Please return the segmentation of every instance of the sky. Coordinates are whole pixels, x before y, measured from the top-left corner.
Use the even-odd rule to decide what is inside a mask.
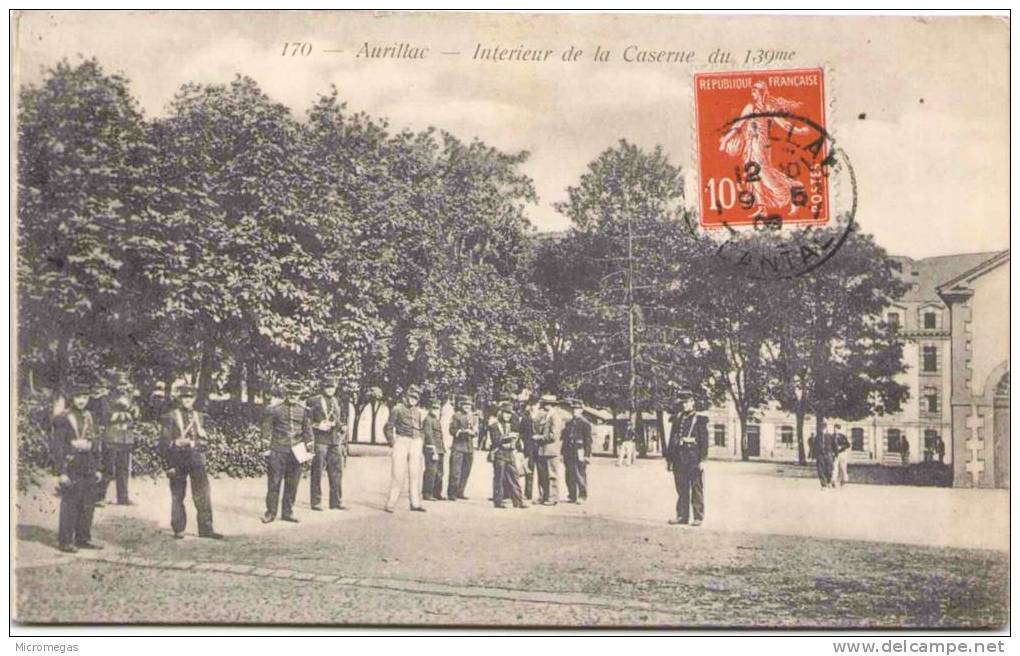
[[[539,231],[567,229],[569,221],[553,209],[597,155],[623,138],[647,149],[660,144],[672,162],[684,168],[689,203],[697,204],[692,81],[694,72],[823,67],[826,87],[828,131],[849,157],[858,178],[858,224],[892,254],[920,257],[1001,249],[1009,246],[1009,22],[1000,18],[648,16],[644,15],[349,13],[317,11],[115,12],[34,12],[21,13],[14,28],[15,84],[36,83],[60,58],[96,57],[107,71],[125,74],[147,116],[161,116],[175,93],[185,82],[224,83],[237,74],[251,75],[272,98],[287,105],[298,117],[334,83],[350,108],[389,119],[392,128],[443,128],[466,140],[476,137],[500,149],[531,153],[522,170],[534,179],[540,202],[529,209],[529,218]],[[547,61],[483,61],[472,58],[477,47],[553,50]],[[430,49],[426,60],[367,59],[355,55],[364,47],[398,46]],[[693,61],[665,63],[623,61],[627,50],[694,52]],[[310,43],[309,56],[282,56],[286,43]],[[781,57],[769,65],[743,61],[765,49]],[[709,62],[715,50],[731,52],[732,63]],[[583,51],[576,61],[563,62],[562,53],[572,47]],[[611,53],[609,61],[594,62],[595,48]]]

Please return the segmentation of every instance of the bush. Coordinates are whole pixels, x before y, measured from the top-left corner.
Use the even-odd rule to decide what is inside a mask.
[[[208,445],[206,449],[207,467],[210,474],[239,478],[260,476],[266,473],[266,459],[264,455],[270,444],[260,435],[259,418],[263,407],[257,405],[232,402],[219,402],[211,405],[204,423],[208,436]],[[17,485],[20,491],[40,483],[43,475],[52,469],[49,444],[50,426],[48,398],[37,396],[19,400],[17,430],[18,454]],[[157,422],[143,422],[136,423],[136,447],[132,456],[132,472],[134,476],[154,476],[162,473],[165,467],[158,453],[159,426]]]

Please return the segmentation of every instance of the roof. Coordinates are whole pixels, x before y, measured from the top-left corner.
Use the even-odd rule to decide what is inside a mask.
[[[1002,251],[985,252],[931,257],[917,260],[904,256],[891,256],[892,260],[900,264],[902,268],[898,276],[908,283],[917,283],[917,289],[911,288],[898,300],[902,302],[924,302],[929,301],[942,304],[938,292],[938,288],[948,282],[977,267],[991,258],[1000,255]]]
[[[956,285],[969,283],[974,279],[983,275],[989,271],[1006,262],[1010,259],[1010,253],[1008,248],[985,260],[972,268],[947,281],[940,283],[938,290],[943,292]]]

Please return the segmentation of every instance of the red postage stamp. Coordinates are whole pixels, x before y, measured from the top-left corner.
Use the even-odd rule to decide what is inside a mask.
[[[824,78],[822,69],[697,73],[694,78],[701,226],[708,228],[746,225],[780,227],[786,224],[826,224],[830,215],[827,173],[831,142],[825,130]]]

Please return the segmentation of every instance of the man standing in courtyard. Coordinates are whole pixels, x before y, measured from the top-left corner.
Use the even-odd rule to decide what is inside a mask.
[[[494,469],[493,490],[493,503],[496,508],[506,508],[505,501],[508,497],[515,508],[526,508],[522,498],[520,485],[515,468],[515,460],[520,441],[519,429],[514,425],[513,408],[511,402],[505,401],[499,404],[495,419],[488,431]]]
[[[562,453],[562,433],[569,415],[556,406],[557,398],[553,395],[543,395],[540,401],[543,418],[541,422],[542,430],[535,438],[538,443],[538,472],[541,495],[541,504],[555,506],[559,500],[559,493],[558,484]]]
[[[306,403],[314,437],[314,456],[311,462],[310,489],[310,503],[313,511],[321,511],[322,475],[324,468],[328,479],[329,509],[346,510],[342,502],[343,451],[347,428],[342,407],[337,397],[339,379],[335,376],[325,376],[321,384],[320,393],[308,399]]]
[[[469,476],[472,468],[475,441],[478,436],[478,417],[472,410],[472,399],[467,394],[457,397],[457,411],[453,414],[449,427],[449,431],[452,437],[450,461],[450,471],[447,489],[447,499],[451,501],[458,499],[468,499],[464,494]]]
[[[421,497],[424,468],[424,429],[425,414],[419,406],[420,390],[418,386],[413,384],[408,387],[403,402],[396,403],[390,411],[389,418],[384,428],[384,433],[392,448],[391,478],[388,496],[384,510],[389,513],[393,513],[403,488],[407,486],[411,511],[425,512]]]
[[[422,499],[427,500],[444,500],[445,498],[442,493],[444,469],[444,461],[446,452],[440,420],[441,401],[434,397],[428,402],[428,413],[424,420],[423,431],[425,467],[424,478],[422,484]]]
[[[816,469],[822,489],[833,487],[832,479],[835,454],[835,445],[832,433],[827,430],[827,426],[822,422],[822,430],[817,433],[814,448],[816,463]]]
[[[121,505],[133,505],[129,495],[129,485],[132,453],[135,441],[135,424],[139,417],[139,410],[132,397],[132,387],[127,375],[122,371],[117,371],[111,382],[112,392],[102,405],[107,415],[104,419],[105,428],[102,447],[103,457],[103,480],[99,489],[99,498],[105,501],[111,481],[116,483],[116,504]]]
[[[667,466],[672,472],[678,497],[676,508],[676,518],[668,520],[671,525],[685,525],[689,523],[691,510],[693,510],[693,526],[698,526],[703,522],[705,510],[704,495],[704,463],[708,455],[708,417],[702,414],[695,413],[693,393],[685,388],[677,391],[677,411],[671,419],[671,429],[666,451]]]
[[[525,460],[525,468],[523,473],[524,481],[524,498],[529,502],[533,501],[534,487],[534,481],[536,477],[538,444],[535,440],[536,430],[536,417],[538,413],[539,396],[531,393],[520,415],[519,422]]]
[[[850,452],[850,442],[844,433],[842,433],[840,424],[835,424],[835,430],[833,442],[835,455],[833,477],[833,487],[842,487],[849,482],[848,467],[848,463]]]
[[[565,469],[569,501],[581,505],[587,500],[587,467],[591,457],[592,449],[592,425],[583,417],[583,404],[581,400],[575,399],[571,401],[572,416],[564,428],[562,452]]]
[[[264,524],[276,520],[277,511],[281,509],[281,518],[285,521],[297,523],[298,519],[293,515],[293,507],[302,473],[302,460],[310,456],[313,448],[313,435],[306,408],[298,399],[302,388],[296,381],[288,381],[283,387],[284,401],[278,405],[267,407],[263,413],[261,423],[262,438],[270,443],[267,480],[266,512],[262,519]],[[283,485],[282,510],[280,504],[280,491],[281,481]]]
[[[88,386],[78,385],[71,388],[71,406],[55,418],[53,428],[53,459],[58,476],[58,489],[60,497],[58,528],[58,548],[64,552],[72,553],[82,549],[102,549],[100,545],[92,542],[91,533],[95,507],[96,491],[99,484],[100,451],[99,432],[92,413],[87,409],[91,395]]]
[[[204,451],[206,445],[207,435],[202,423],[202,416],[194,409],[196,389],[190,385],[182,385],[178,392],[179,406],[161,417],[159,451],[165,464],[171,492],[171,526],[175,539],[183,539],[187,518],[184,501],[189,477],[191,482],[192,498],[196,510],[199,538],[222,539],[222,535],[214,531],[209,481],[206,469],[206,457]]]

